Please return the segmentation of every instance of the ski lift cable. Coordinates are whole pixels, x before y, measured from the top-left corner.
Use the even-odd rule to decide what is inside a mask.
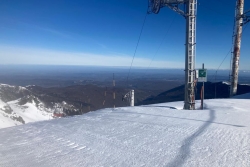
[[[230,49],[220,64],[215,72],[214,77],[215,83],[216,81],[217,73],[221,66],[222,65],[229,54],[231,50],[231,54],[232,53],[232,49],[233,49],[231,45],[231,48]],[[232,44],[233,46],[234,41],[235,31],[236,18],[236,14],[235,12],[235,16],[233,24],[233,31],[232,40]],[[232,64],[230,60],[230,67],[229,67],[231,70],[231,64]],[[231,55],[231,59],[232,61],[232,57]],[[229,75],[230,77],[230,73],[229,71]],[[235,11],[236,13],[236,8]]]
[[[249,24],[245,24],[245,28],[244,26],[242,33],[246,30]]]
[[[128,86],[128,81],[131,70],[131,68],[133,64],[134,59],[137,51],[138,47],[141,37],[144,27],[145,23],[148,13],[147,11],[146,14],[144,18],[144,19],[140,33],[136,46],[133,56],[130,66],[127,76],[127,84]]]
[[[231,47],[230,49],[224,58],[215,72],[214,76],[215,78],[215,82],[216,80],[217,73],[221,66],[224,62],[228,56],[232,49]]]
[[[176,17],[176,14],[173,18],[173,19],[168,27],[168,28],[163,38],[162,39],[162,40],[153,57],[148,67],[147,67],[145,75],[146,75],[151,65],[155,58],[155,57],[158,53],[162,45],[166,38],[168,33],[174,22]]]
[[[233,58],[233,54],[232,54],[230,64],[230,71],[232,68],[231,69]],[[247,25],[243,28],[242,32],[242,36],[245,31],[248,25]],[[234,43],[234,39],[233,38],[233,43]],[[231,53],[233,53],[233,49],[232,51]],[[233,37],[236,35],[234,33],[234,36]],[[230,48],[232,49],[234,48]],[[230,74],[231,76],[231,73]]]
[[[228,56],[230,52],[232,53],[232,46],[222,61],[217,69],[215,72],[215,74],[214,74],[214,79],[216,83],[216,76],[217,76],[217,73],[221,66],[224,62]],[[242,35],[244,31],[245,31],[247,26],[244,27],[243,31],[242,31]],[[234,33],[233,33],[233,37],[234,37]],[[232,59],[232,58],[231,58]],[[231,61],[230,61],[231,62]],[[230,63],[231,64],[231,63]],[[231,65],[230,66],[231,66]]]

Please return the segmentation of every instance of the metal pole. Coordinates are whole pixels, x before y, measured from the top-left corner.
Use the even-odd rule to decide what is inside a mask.
[[[203,81],[202,92],[202,111],[204,108],[204,83]]]
[[[114,106],[115,109],[115,97],[116,99],[115,92],[115,85],[114,72],[113,74],[113,92]]]
[[[201,89],[201,108],[203,111],[203,98],[204,94],[203,90],[204,82],[203,85]]]
[[[215,81],[215,98],[216,100],[217,90],[217,72],[216,70]]]
[[[107,86],[104,93],[104,96],[103,107],[105,104],[107,93]]]
[[[134,106],[134,90],[130,90],[132,91],[129,93],[131,93],[130,98],[131,96],[130,102],[130,106]]]
[[[236,28],[235,33],[236,31],[234,42],[233,56],[232,69],[231,85],[230,90],[230,95],[231,97],[235,95],[237,93],[238,75],[239,65],[240,51],[241,43],[242,29],[243,17],[242,19],[244,4],[244,0],[239,0],[237,1],[236,14]]]
[[[196,35],[196,14],[197,0],[190,0],[185,3],[186,7],[186,43],[185,62],[185,94],[184,109],[191,110],[195,109],[195,89],[194,91],[195,85],[195,78],[194,74],[195,66],[195,55]]]
[[[200,91],[202,91],[201,104],[201,108],[203,111],[204,106],[203,103],[204,105],[204,81],[203,83],[202,90]],[[202,69],[204,70],[204,62],[202,65]]]

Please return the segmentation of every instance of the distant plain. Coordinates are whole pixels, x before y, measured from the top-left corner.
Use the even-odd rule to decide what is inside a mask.
[[[88,104],[91,98],[91,105],[93,109],[98,109],[106,107],[112,107],[115,103],[117,107],[129,105],[127,103],[121,102],[122,96],[130,90],[135,89],[135,103],[139,104],[146,99],[150,98],[177,87],[179,87],[184,84],[184,69],[150,69],[132,67],[130,71],[128,67],[108,67],[86,66],[57,66],[35,65],[0,65],[0,83],[19,86],[35,85],[42,88],[36,88],[35,93],[40,94],[46,92],[52,96],[63,100],[63,97],[81,106],[80,100]],[[213,82],[229,81],[229,70],[212,70],[208,69],[208,81]],[[250,84],[250,71],[240,71],[239,76],[239,83],[244,84]],[[116,100],[113,102],[113,92],[116,92]],[[113,87],[113,76],[115,81],[115,87]],[[103,96],[107,90],[107,97]],[[104,99],[106,103],[104,106]]]

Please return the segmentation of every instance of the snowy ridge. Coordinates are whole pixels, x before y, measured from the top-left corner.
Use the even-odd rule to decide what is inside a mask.
[[[227,85],[231,85],[231,83],[227,81],[223,81],[222,83]]]
[[[12,110],[7,103],[6,103],[1,100],[0,101],[0,128],[8,127],[22,124],[22,119],[14,112]],[[17,120],[19,120],[20,118],[20,121]]]
[[[48,112],[43,108],[39,106],[38,108],[34,102],[32,103],[25,103],[24,105],[20,105],[19,102],[20,99],[18,100],[11,101],[6,103],[1,100],[0,101],[0,128],[4,128],[12,126],[24,124],[26,123],[39,121],[52,119],[52,112],[50,113]]]
[[[38,98],[31,94],[29,90],[24,87],[19,86],[15,86],[4,84],[0,84],[0,128],[4,128],[17,125],[25,124],[26,123],[52,119],[52,116],[53,110],[49,109],[51,108],[46,108],[45,106]]]
[[[17,100],[8,102],[9,106],[19,115],[24,119],[25,123],[33,122],[38,121],[47,120],[52,118],[52,113],[47,112],[42,103],[38,103],[38,104],[33,101],[35,100],[32,100],[32,102],[25,103],[24,105],[20,105],[18,104],[20,99]]]
[[[84,115],[33,123],[10,128],[0,129],[0,166],[106,166],[146,166],[150,167],[155,166],[165,166],[169,167],[182,166],[190,166],[221,167],[225,166],[250,167],[250,122],[249,99],[214,99],[212,100],[205,100],[205,110],[182,110],[183,102],[179,102],[165,103],[145,106],[110,109],[105,109],[88,113]],[[199,102],[196,103],[198,108]]]
[[[24,87],[20,86],[16,86],[5,84],[0,83],[1,90],[3,88],[8,88],[17,89],[17,93],[18,92],[26,90],[28,90]]]

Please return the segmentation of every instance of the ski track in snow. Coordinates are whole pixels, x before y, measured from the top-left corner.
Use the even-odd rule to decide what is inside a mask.
[[[189,166],[226,167],[230,166],[235,167],[250,167],[250,121],[249,100],[227,99],[217,99],[215,100],[205,100],[205,110],[197,110],[191,111],[185,110],[181,110],[183,102],[179,102],[165,103],[147,106],[132,107],[111,109],[105,109],[78,116],[64,118],[48,121],[37,122],[15,127],[0,129],[0,166],[88,166],[94,167],[105,166],[146,166],[150,167],[155,166],[164,166],[168,167],[183,166]],[[195,105],[199,106],[199,102]]]

